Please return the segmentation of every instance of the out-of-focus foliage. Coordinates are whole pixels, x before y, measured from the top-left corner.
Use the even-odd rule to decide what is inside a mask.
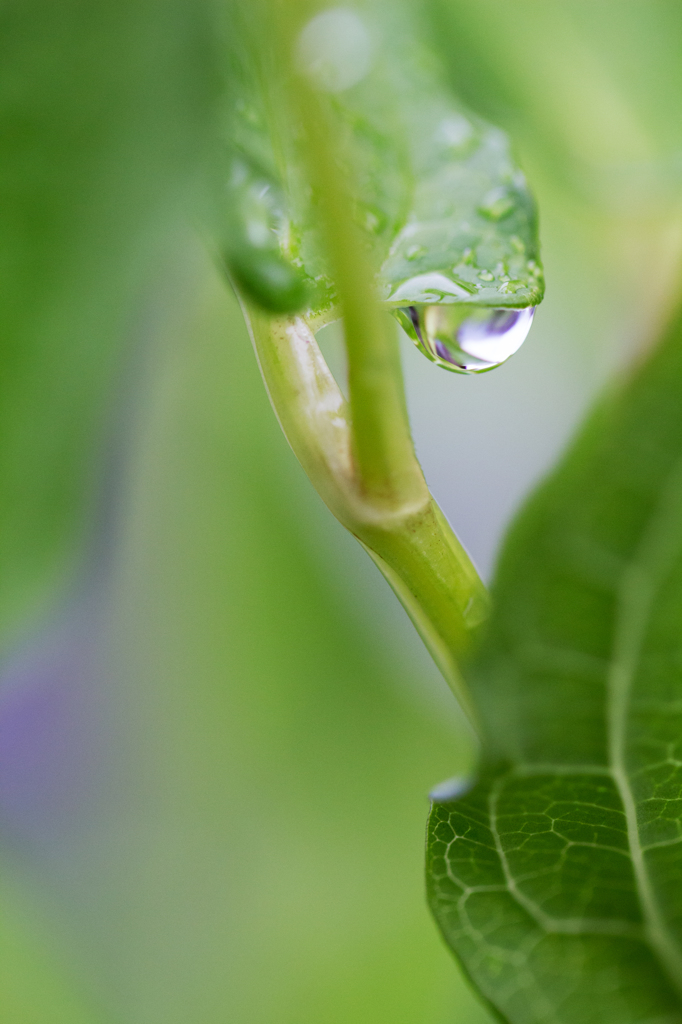
[[[364,572],[364,556],[333,522],[328,523],[282,438],[267,402],[236,303],[224,290],[203,264],[173,277],[165,294],[153,367],[137,423],[136,455],[127,475],[116,585],[89,597],[106,618],[106,627],[86,615],[85,625],[105,632],[96,660],[75,710],[81,717],[74,753],[95,781],[74,809],[70,777],[54,780],[30,765],[15,768],[24,816],[2,804],[5,835],[37,876],[62,940],[61,956],[85,993],[115,1021],[218,1024],[226,1019],[257,1024],[330,1021],[448,1020],[455,1005],[466,1021],[486,1020],[438,941],[423,898],[423,825],[428,787],[445,773],[468,768],[468,742],[423,659],[394,634],[402,622],[385,618],[380,592]],[[5,876],[23,881],[27,870],[5,856]],[[104,754],[91,759],[87,732],[94,728]],[[46,685],[28,675],[27,704]],[[199,301],[187,298],[201,281]]]
[[[84,993],[68,983],[63,966],[57,962],[53,951],[36,942],[31,926],[25,921],[25,908],[16,906],[16,894],[10,895],[6,884],[0,906],[0,1009],[3,1019],[18,1024],[104,1024],[104,1018],[89,1005]]]
[[[95,455],[102,456],[105,425],[119,378],[121,345],[162,262],[179,217],[186,217],[197,172],[208,146],[217,84],[214,31],[210,4],[168,0],[104,0],[100,2],[11,0],[0,11],[0,311],[1,332],[0,449],[0,629],[16,624],[46,598],[45,588],[71,569],[83,533],[95,476]]]
[[[0,119],[2,130],[0,426],[1,607],[4,625],[29,626],[28,610],[53,601],[92,529],[99,456],[109,435],[119,452],[132,437],[136,465],[117,479],[125,497],[124,546],[114,545],[115,626],[80,626],[100,652],[76,697],[76,737],[93,737],[106,754],[77,773],[94,781],[94,792],[74,817],[64,813],[74,779],[60,775],[42,743],[59,728],[50,721],[31,738],[25,759],[9,764],[22,813],[0,793],[5,879],[14,890],[0,940],[0,1016],[24,1024],[219,1022],[278,1024],[391,1020],[426,1024],[484,1019],[434,937],[420,898],[422,794],[436,778],[467,770],[469,754],[457,726],[436,725],[416,679],[429,671],[395,643],[396,626],[383,624],[382,594],[310,496],[276,431],[231,301],[214,298],[202,327],[191,317],[173,333],[194,283],[157,288],[188,242],[178,223],[192,209],[215,112],[215,85],[220,80],[211,10],[198,2],[22,2],[3,5]],[[676,243],[676,177],[680,92],[678,4],[652,2],[450,3],[433,9],[434,38],[464,102],[510,131],[540,200],[553,263],[551,300],[584,325],[574,340],[580,363],[602,339],[591,318],[611,329],[618,302],[634,312],[618,325],[641,336],[670,285],[664,267]],[[53,672],[60,650],[38,658],[29,647],[26,697],[69,689]],[[116,350],[153,337],[145,372],[118,374]],[[51,944],[22,908],[27,883],[51,920]],[[132,377],[153,397],[125,405],[125,430],[109,426]],[[480,437],[446,437],[449,448],[470,444],[482,460]],[[97,560],[93,572],[106,592],[113,567]],[[0,714],[6,722],[10,685],[4,672]],[[79,765],[80,741],[68,736],[69,754]],[[167,307],[169,320],[155,322],[158,303]]]
[[[511,129],[522,148],[542,157],[546,172],[561,185],[611,209],[622,209],[637,196],[640,208],[665,199],[678,206],[682,126],[677,115],[682,75],[677,57],[682,30],[682,12],[674,0],[627,0],[619,5],[554,0],[542,5],[526,0],[510,5],[501,0],[484,0],[473,7],[462,0],[429,0],[427,6],[434,44],[445,56],[450,78],[459,95],[493,120]]]
[[[140,431],[141,446],[132,473],[115,617],[122,713],[137,738],[135,803],[103,823],[97,849],[75,850],[83,869],[74,871],[73,892],[82,891],[82,872],[92,873],[78,928],[98,934],[95,950],[81,952],[125,1021],[212,1022],[370,1024],[417,1020],[482,1022],[486,1018],[454,968],[430,921],[423,894],[423,829],[427,789],[444,774],[468,768],[470,744],[436,674],[402,637],[402,619],[383,619],[380,583],[368,574],[364,555],[327,514],[290,453],[269,407],[236,302],[210,277],[207,291],[162,359]],[[117,848],[117,868],[112,872],[109,836]]]

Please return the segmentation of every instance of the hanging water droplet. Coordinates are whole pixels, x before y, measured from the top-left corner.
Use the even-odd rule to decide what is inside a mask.
[[[461,304],[441,305],[413,305],[395,310],[395,314],[401,325],[417,346],[431,361],[448,370],[461,373],[481,373],[499,366],[521,347],[530,329],[536,307],[516,308],[474,308]]]

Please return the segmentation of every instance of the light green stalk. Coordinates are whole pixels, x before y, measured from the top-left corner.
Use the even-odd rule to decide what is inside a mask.
[[[291,105],[305,129],[304,160],[320,213],[330,264],[340,301],[349,367],[349,403],[345,400],[323,358],[313,334],[319,323],[305,317],[273,318],[242,301],[271,401],[287,439],[314,486],[336,517],[361,542],[394,589],[461,704],[472,713],[456,664],[470,646],[474,632],[488,614],[488,596],[475,568],[431,496],[414,452],[406,406],[395,324],[380,307],[374,288],[374,269],[369,265],[353,215],[352,201],[335,158],[328,112],[322,99],[300,76],[289,75]]]
[[[471,711],[457,667],[457,661],[469,648],[474,630],[487,616],[488,597],[472,563],[431,496],[419,469],[418,481],[411,467],[418,465],[411,450],[404,477],[408,484],[402,490],[396,486],[389,500],[381,487],[374,491],[358,475],[353,455],[357,424],[353,427],[352,406],[345,400],[320,351],[311,328],[302,317],[272,318],[245,304],[245,312],[269,395],[283,430],[293,450],[318,493],[341,523],[361,542],[394,589],[438,665],[467,712]],[[363,348],[349,356],[362,362]],[[382,424],[384,432],[391,427],[387,415]],[[401,381],[398,367],[393,382]]]

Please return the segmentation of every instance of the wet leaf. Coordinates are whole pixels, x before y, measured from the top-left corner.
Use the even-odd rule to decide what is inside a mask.
[[[437,59],[419,40],[419,29],[398,11],[375,2],[358,9],[359,30],[366,32],[371,59],[367,73],[348,87],[322,98],[328,103],[338,159],[352,194],[355,216],[376,274],[379,293],[390,307],[439,302],[517,308],[537,305],[545,288],[539,258],[535,206],[522,173],[513,160],[507,135],[466,110],[450,92]],[[315,316],[333,309],[336,297],[314,199],[302,170],[301,132],[282,98],[282,86],[270,78],[268,94],[255,62],[242,53],[233,57],[233,82],[240,83],[233,94],[225,128],[225,187],[221,204],[227,263],[254,300],[271,310],[288,311],[304,305]],[[300,278],[300,286],[282,289],[268,283],[266,269],[278,257]],[[247,253],[258,282],[254,288],[241,271]]]

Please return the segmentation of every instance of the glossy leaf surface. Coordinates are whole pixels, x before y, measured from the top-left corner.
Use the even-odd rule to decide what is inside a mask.
[[[437,798],[430,817],[428,859],[430,902],[442,930],[483,995],[513,1024],[678,1024],[682,1016],[682,596],[682,325],[678,319],[661,348],[635,376],[603,402],[558,470],[531,500],[507,539],[495,586],[496,612],[469,679],[483,725],[485,758],[478,783],[462,799]]]
[[[337,148],[336,157],[349,184],[356,219],[376,273],[381,296],[391,307],[430,302],[461,302],[487,306],[525,307],[540,302],[544,288],[539,262],[535,208],[523,175],[511,157],[508,136],[465,110],[449,92],[436,58],[419,44],[418,31],[398,13],[375,3],[359,9],[358,23],[366,34],[372,57],[367,73],[356,83],[324,99]],[[263,74],[241,53],[233,58],[233,81],[241,82],[226,121],[226,179],[222,215],[228,227],[225,258],[235,278],[262,307],[283,312],[306,305],[312,315],[329,314],[336,302],[335,288],[327,263],[315,195],[310,192],[301,169],[300,127],[282,97],[282,84],[270,80],[267,95]]]

